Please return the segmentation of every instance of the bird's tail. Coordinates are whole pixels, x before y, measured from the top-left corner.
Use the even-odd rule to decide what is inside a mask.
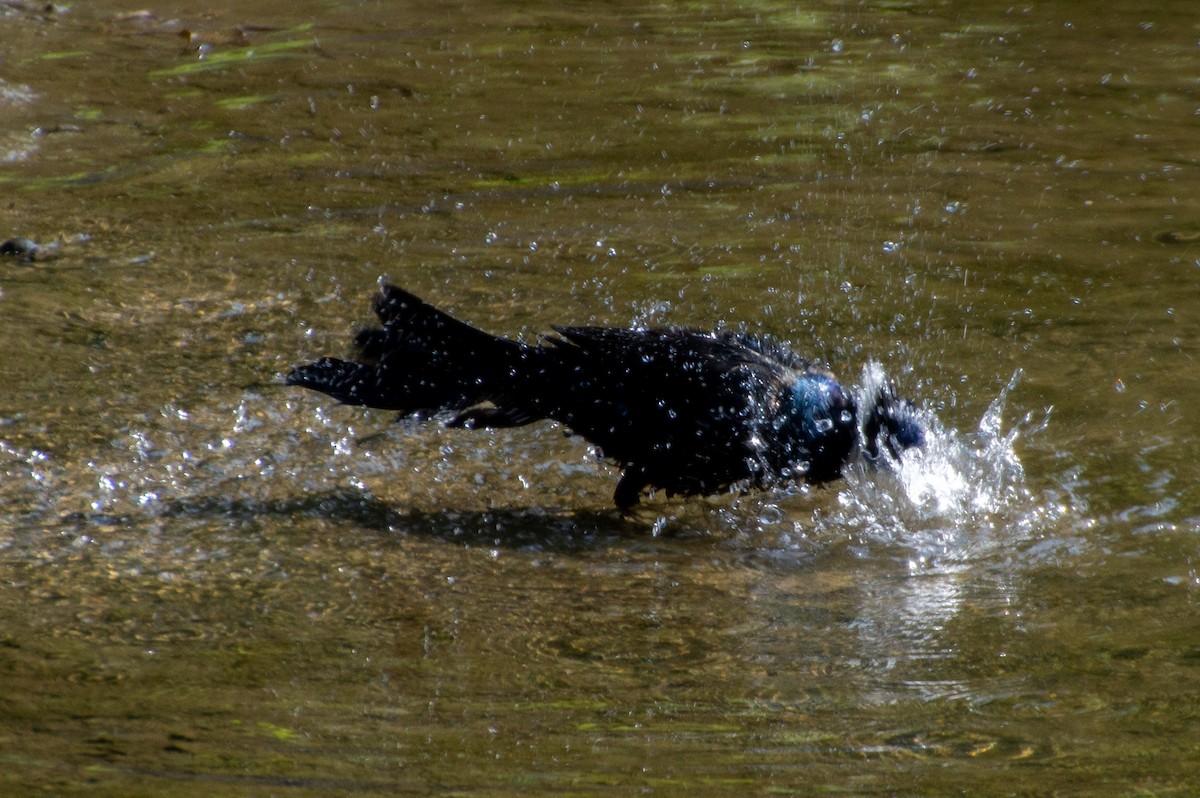
[[[361,330],[355,341],[361,359],[357,361],[324,358],[291,370],[285,383],[319,391],[347,404],[399,411],[403,415],[434,415],[443,411],[460,411],[499,397],[513,381],[523,357],[532,347],[488,334],[454,318],[398,287],[384,284],[373,308],[383,326]],[[457,424],[486,420],[487,413],[475,410],[474,415],[460,414]],[[526,422],[514,419],[507,419],[507,424]]]

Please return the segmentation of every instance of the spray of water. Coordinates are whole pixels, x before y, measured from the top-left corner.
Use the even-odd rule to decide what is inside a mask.
[[[462,479],[463,468],[472,468],[494,485],[509,484],[488,447],[472,444],[473,457],[449,456],[444,447],[420,448],[389,440],[359,441],[354,428],[320,408],[307,417],[303,404],[274,402],[250,392],[235,405],[191,411],[169,405],[143,427],[129,428],[116,437],[109,452],[97,452],[84,463],[56,463],[46,454],[1,444],[9,503],[33,517],[155,519],[195,504],[216,511],[252,513],[272,505],[291,506],[298,496],[356,496],[404,507],[414,491],[432,491],[430,505]],[[651,525],[650,534],[731,535],[736,545],[793,555],[819,552],[846,540],[857,553],[904,558],[915,568],[945,567],[1036,540],[1046,530],[1061,530],[1064,514],[1080,515],[1072,500],[1029,489],[1017,451],[1017,440],[1042,428],[1028,416],[1007,430],[1002,422],[1007,400],[1019,381],[1019,371],[989,406],[973,431],[962,433],[945,427],[931,411],[920,411],[927,443],[881,465],[858,459],[846,469],[843,482],[819,491],[799,484],[791,492],[755,494],[728,502],[674,504],[670,515]],[[530,443],[517,468],[538,486],[527,501],[567,501],[567,506],[596,499],[596,468],[557,478],[535,462],[548,456],[544,441]],[[889,378],[878,364],[868,364],[856,389],[860,406],[866,406]],[[449,486],[436,476],[445,470],[452,476]]]
[[[931,411],[920,413],[927,432],[925,446],[905,452],[900,460],[887,462],[883,468],[860,460],[847,469],[844,489],[839,492],[835,510],[821,521],[845,529],[854,529],[859,545],[899,546],[908,553],[914,567],[933,562],[943,566],[1028,540],[1048,518],[1063,509],[1055,496],[1037,495],[1029,488],[1017,451],[1018,438],[1038,433],[1048,423],[1049,413],[1036,423],[1030,413],[1006,431],[1002,420],[1009,395],[1019,383],[1022,374],[1018,370],[989,406],[973,431],[962,433],[945,427]],[[889,379],[877,363],[864,367],[859,400],[862,404]]]

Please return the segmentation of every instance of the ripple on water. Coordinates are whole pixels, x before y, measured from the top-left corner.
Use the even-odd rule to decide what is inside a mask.
[[[930,409],[918,411],[928,432],[926,446],[906,452],[902,461],[873,464],[860,457],[846,467],[843,480],[827,486],[794,485],[774,492],[746,494],[723,504],[720,499],[709,500],[704,519],[686,511],[659,519],[655,532],[679,534],[676,527],[708,523],[709,533],[730,537],[735,545],[755,550],[757,558],[793,563],[845,545],[859,558],[882,555],[903,560],[912,570],[952,568],[998,555],[1009,558],[1019,551],[1034,561],[1077,545],[1074,535],[1083,533],[1093,524],[1069,484],[1042,490],[1030,487],[1017,451],[1019,440],[1038,434],[1049,424],[1049,415],[1035,422],[1032,412],[1008,430],[1002,422],[1008,396],[1020,380],[1018,372],[992,401],[973,431],[963,432],[947,427]],[[889,377],[874,362],[866,367],[855,395],[860,406],[866,405]]]
[[[21,84],[14,84],[8,83],[0,79],[0,106],[26,105],[35,101],[38,96],[29,86]]]
[[[1008,431],[1001,422],[1008,397],[1019,381],[1019,371],[986,409],[975,430],[964,434],[945,426],[931,411],[921,412],[929,433],[924,447],[906,452],[902,461],[880,469],[860,460],[847,469],[844,488],[838,492],[836,508],[821,519],[822,525],[854,530],[861,546],[897,546],[906,551],[913,567],[931,564],[950,566],[1034,541],[1064,515],[1075,514],[1083,521],[1082,510],[1055,492],[1040,493],[1029,487],[1017,450],[1018,439],[1044,430],[1049,418],[1036,422],[1030,413]],[[888,379],[877,363],[865,367],[858,401],[864,402]]]
[[[929,411],[921,412],[929,433],[925,448],[908,452],[903,461],[884,468],[860,460],[847,469],[844,481],[823,489],[800,485],[782,493],[752,494],[735,500],[730,507],[711,511],[717,526],[730,532],[724,547],[752,571],[763,590],[783,589],[795,573],[805,580],[824,569],[857,574],[864,586],[852,614],[857,653],[866,657],[864,666],[900,693],[954,697],[937,666],[901,681],[893,675],[898,655],[911,662],[948,660],[956,655],[945,647],[947,623],[968,606],[996,606],[1003,616],[1008,606],[1019,606],[1020,572],[1063,555],[1065,550],[1078,548],[1092,523],[1068,486],[1037,491],[1030,486],[1017,452],[1021,438],[1039,433],[1049,422],[1026,416],[1010,429],[1001,424],[1007,400],[1018,381],[1018,373],[990,404],[974,430],[965,433],[946,427]],[[878,365],[869,365],[857,390],[862,404],[888,379]]]
[[[2,444],[7,475],[5,492],[24,512],[126,518],[188,515],[180,508],[226,506],[233,521],[280,502],[298,508],[296,496],[311,496],[316,510],[338,501],[404,509],[454,506],[483,511],[493,506],[480,497],[511,483],[530,488],[524,503],[541,511],[511,518],[517,535],[536,547],[539,524],[559,538],[597,500],[606,500],[603,468],[587,461],[584,449],[563,450],[561,436],[530,432],[517,441],[474,436],[469,447],[459,433],[380,426],[364,434],[352,422],[361,417],[296,399],[283,402],[249,389],[233,404],[187,409],[168,404],[144,424],[119,432],[108,448],[78,463],[56,462],[45,453]],[[845,480],[827,489],[800,485],[786,491],[661,506],[651,502],[645,520],[647,536],[730,538],[734,545],[795,561],[846,541],[859,557],[881,552],[907,560],[911,568],[945,568],[1021,547],[1033,558],[1048,556],[1069,541],[1046,538],[1088,523],[1073,497],[1030,489],[1016,449],[1020,436],[1038,433],[1047,422],[1033,423],[1029,416],[1007,431],[1001,422],[1009,393],[1016,387],[1018,375],[995,398],[972,433],[960,433],[943,425],[930,411],[922,412],[930,433],[925,448],[908,452],[901,463],[879,468],[859,460],[846,469]],[[881,366],[869,364],[857,389],[861,405],[888,379]],[[584,458],[579,468],[564,469],[561,456]],[[505,494],[506,507],[515,504],[512,492]],[[498,462],[496,450],[503,448],[505,462]]]

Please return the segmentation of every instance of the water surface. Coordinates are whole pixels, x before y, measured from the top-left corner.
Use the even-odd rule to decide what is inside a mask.
[[[69,7],[0,2],[0,235],[39,242],[35,259],[0,259],[0,670],[0,782],[8,791],[116,795],[662,792],[912,794],[1190,794],[1200,756],[1199,516],[1196,352],[1200,265],[1197,31],[1191,4],[941,4],[573,5],[299,2],[132,8],[99,0]],[[861,389],[886,372],[939,424],[933,446],[897,475],[856,466],[836,486],[682,502],[655,497],[631,520],[610,508],[616,472],[552,426],[480,433],[401,423],[277,385],[277,374],[316,355],[345,353],[382,275],[494,332],[534,340],[554,323],[741,325],[783,337]]]

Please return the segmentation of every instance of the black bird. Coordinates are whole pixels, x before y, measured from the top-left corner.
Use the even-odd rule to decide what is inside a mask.
[[[623,470],[613,500],[622,511],[633,507],[646,488],[684,496],[709,494],[735,486],[762,488],[794,479],[818,483],[834,480],[859,446],[859,418],[854,398],[828,371],[804,359],[769,337],[733,332],[707,332],[691,329],[626,329],[599,327],[553,327],[556,333],[535,346],[497,337],[465,324],[400,288],[385,284],[373,307],[383,327],[360,330],[355,341],[360,361],[324,358],[292,370],[285,382],[320,391],[344,403],[396,411],[402,416],[428,417],[452,411],[448,427],[508,428],[550,418],[591,442]],[[923,444],[924,433],[913,406],[886,386],[879,391],[863,424],[864,452],[872,461]]]

